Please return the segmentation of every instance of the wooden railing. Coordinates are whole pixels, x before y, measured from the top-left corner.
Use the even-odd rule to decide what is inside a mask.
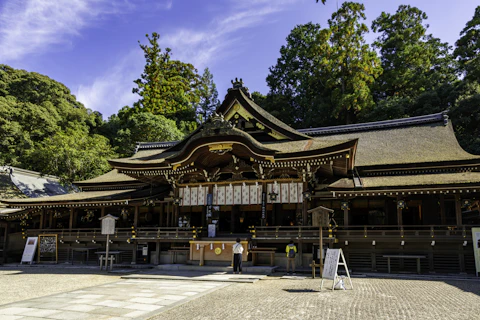
[[[358,226],[338,227],[335,229],[323,228],[323,238],[334,238],[346,240],[353,239],[363,239],[375,237],[387,239],[410,238],[426,239],[431,238],[459,239],[463,238],[467,239],[471,239],[471,228],[476,226],[414,225],[403,226],[393,225],[373,225],[369,226]],[[115,234],[109,237],[113,240],[142,239],[148,240],[175,239],[188,240],[199,239],[206,235],[202,228],[159,227],[151,227],[149,228],[116,228]],[[281,226],[271,227],[255,226],[250,228],[250,232],[253,238],[258,240],[265,239],[270,240],[295,238],[308,240],[309,239],[318,239],[319,235],[319,228],[311,226]],[[101,235],[101,228],[92,228],[90,229],[28,229],[25,233],[24,237],[33,236],[37,236],[40,234],[58,234],[58,238],[67,241],[84,240],[106,241],[106,235]]]
[[[110,236],[111,241],[119,240],[136,239],[193,239],[201,237],[203,229],[201,228],[159,227],[153,227],[149,228],[115,228],[115,234]],[[84,240],[106,241],[106,235],[101,235],[101,228],[83,228],[79,229],[26,229],[24,236],[26,237],[37,236],[40,234],[57,234],[59,240],[68,241]]]
[[[338,227],[332,230],[327,227],[322,229],[324,238],[333,237],[346,240],[351,239],[379,237],[384,238],[449,238],[471,238],[471,228],[475,226],[449,226],[427,225],[410,225],[406,226],[390,225],[373,225],[371,226],[358,226]],[[305,226],[288,226],[266,227],[255,226],[251,229],[252,237],[258,239],[286,239],[290,238],[307,239],[314,239],[319,237],[319,227]]]

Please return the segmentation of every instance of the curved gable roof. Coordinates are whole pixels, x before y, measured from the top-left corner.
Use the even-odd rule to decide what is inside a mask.
[[[292,128],[278,119],[276,118],[259,106],[243,92],[242,88],[229,89],[228,93],[220,107],[217,109],[217,113],[220,113],[226,115],[235,104],[236,101],[260,123],[264,126],[278,132],[286,137],[290,140],[303,140],[310,139],[310,137]]]

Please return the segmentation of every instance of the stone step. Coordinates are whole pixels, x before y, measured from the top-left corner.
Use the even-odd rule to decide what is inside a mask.
[[[222,272],[233,273],[233,267],[229,266],[215,266],[211,265],[201,266],[196,265],[176,264],[163,264],[154,267],[158,270],[169,271],[183,271],[206,272]],[[276,266],[243,266],[242,270],[244,274],[256,274],[269,275],[273,274],[278,267]]]

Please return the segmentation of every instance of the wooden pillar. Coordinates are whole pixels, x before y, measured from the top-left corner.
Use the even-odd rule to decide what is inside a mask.
[[[300,238],[298,241],[298,254],[300,258],[300,263],[299,265],[303,267],[303,242]]]
[[[166,217],[167,218],[166,222],[166,226],[169,227],[170,227],[170,211],[171,203],[169,202],[167,202],[167,206]]]
[[[455,195],[455,206],[456,218],[456,222],[457,226],[461,226],[463,224],[462,219],[461,202],[460,195]]]
[[[403,213],[402,209],[398,207],[398,202],[399,200],[403,200],[402,197],[397,197],[397,225],[399,225],[399,226],[403,225],[402,213]]]
[[[78,208],[77,210],[72,208],[73,212],[73,228],[77,228],[77,222],[78,212]]]
[[[4,245],[3,246],[3,250],[2,263],[7,263],[8,252],[9,244],[8,237],[9,227],[9,223],[7,220],[4,225],[5,230],[4,231],[4,237],[3,241]]]
[[[132,256],[132,260],[131,264],[136,264],[137,258],[137,242],[135,239],[133,242]],[[137,206],[134,208],[138,208]]]
[[[101,207],[101,217],[104,217],[105,215],[105,207]]]
[[[40,214],[40,224],[39,228],[42,229],[44,228],[44,217],[45,213],[43,208]]]
[[[344,226],[348,226],[349,224],[349,210],[348,205],[343,209],[344,217]]]
[[[157,263],[159,266],[160,262],[160,252],[161,254],[160,247],[160,243],[158,240],[156,243],[156,249]],[[163,208],[163,203],[162,206]]]
[[[69,213],[69,229],[71,230],[73,228],[74,214],[74,209],[72,208],[70,208]]]
[[[199,266],[203,266],[204,264],[204,256],[205,246],[204,244],[200,244],[200,257]]]
[[[172,222],[174,227],[178,227],[178,220],[179,210],[179,206],[177,205],[173,205],[173,207],[174,217]]]
[[[272,226],[277,226],[276,218],[277,212],[276,206],[274,203],[272,206],[272,214],[271,212],[272,218]]]
[[[160,205],[159,222],[158,224],[160,228],[161,227],[163,226],[164,207],[164,203],[161,203]]]
[[[49,219],[49,223],[48,225],[51,230],[53,227],[53,213],[51,211],[48,213]]]
[[[458,246],[459,250],[458,249],[459,255],[460,269],[460,273],[466,273],[465,266],[465,261],[464,248],[463,244],[459,244]]]
[[[207,210],[207,206],[203,206],[202,209],[201,226],[203,227],[207,227],[208,223],[207,222],[207,216],[206,218]],[[193,225],[194,224],[190,225],[193,226]]]
[[[299,196],[303,197],[302,198],[302,224],[303,226],[307,225],[308,219],[308,212],[307,214],[308,206],[308,200],[306,199],[305,198],[303,194]],[[309,183],[305,182],[303,184],[303,190],[306,191],[308,190],[308,184]]]
[[[429,271],[431,273],[435,273],[434,262],[434,250],[435,246],[430,246],[429,252],[428,253]]]
[[[136,229],[138,226],[138,222],[139,210],[139,206],[135,206],[134,217],[134,228]],[[136,252],[136,249],[135,250]]]
[[[445,209],[445,205],[444,196],[442,193],[439,198],[440,208],[440,213],[441,223],[442,225],[446,225],[447,224],[446,220]]]

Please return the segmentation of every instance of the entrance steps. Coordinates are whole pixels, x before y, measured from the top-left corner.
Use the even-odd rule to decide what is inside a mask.
[[[162,264],[154,267],[154,269],[165,271],[180,271],[203,272],[213,273],[218,272],[224,272],[229,274],[233,274],[233,267],[229,266],[221,266],[209,265],[201,266],[197,265],[177,264]],[[278,267],[276,266],[243,266],[242,268],[243,274],[253,274],[268,275],[272,275]]]

